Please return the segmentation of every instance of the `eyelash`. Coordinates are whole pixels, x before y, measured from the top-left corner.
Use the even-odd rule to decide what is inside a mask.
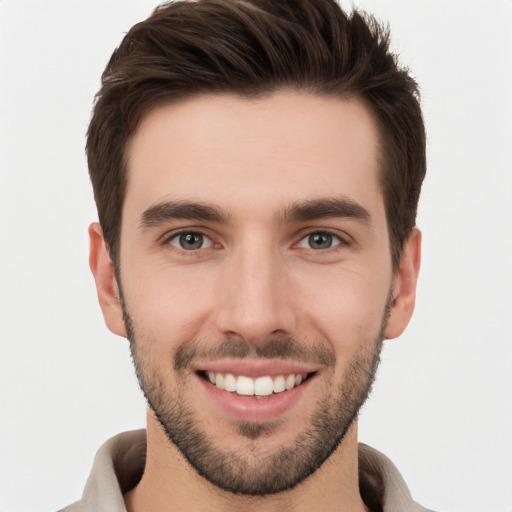
[[[210,249],[216,246],[220,246],[220,244],[216,244],[210,236],[202,231],[197,229],[186,229],[173,233],[163,239],[162,242],[163,245],[170,245],[177,250],[190,254],[195,254],[196,251],[204,249]],[[194,235],[203,237],[203,239],[208,241],[211,243],[206,247],[200,247],[194,250],[187,250],[182,247],[173,246],[172,241],[179,240],[180,237],[186,235]]]
[[[210,249],[221,248],[221,244],[216,244],[210,236],[204,232],[198,229],[185,229],[166,236],[162,241],[162,245],[171,245],[173,248],[186,254],[192,255],[201,250]],[[349,243],[346,238],[339,235],[328,230],[320,230],[312,230],[302,235],[298,242],[294,244],[294,248],[300,248],[319,253],[324,253],[333,250],[340,246],[347,246]],[[195,249],[188,250],[173,244],[174,239],[179,241],[180,237],[186,235],[194,235],[203,237],[203,241],[202,246]],[[333,243],[330,247],[317,249],[310,247],[304,247],[300,245],[309,238],[315,235],[319,235],[331,237]],[[204,241],[210,241],[209,245],[207,247],[203,247]]]
[[[348,245],[347,240],[338,234],[332,232],[328,230],[313,230],[304,234],[299,241],[295,246],[316,252],[326,252],[331,250],[335,250],[338,246],[344,246]],[[321,249],[315,249],[311,247],[301,247],[300,244],[304,241],[310,238],[315,235],[321,235],[333,238],[332,239],[333,245],[327,248]],[[337,243],[333,240],[336,239]]]

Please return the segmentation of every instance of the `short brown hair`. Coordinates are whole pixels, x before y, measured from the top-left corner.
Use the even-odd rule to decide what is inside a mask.
[[[381,181],[389,230],[393,268],[398,268],[403,246],[415,223],[418,199],[426,168],[424,126],[418,98],[418,86],[405,69],[399,68],[396,57],[389,51],[389,32],[371,16],[357,11],[346,14],[334,0],[180,0],[159,6],[149,18],[133,27],[113,54],[103,74],[87,136],[87,157],[100,221],[113,262],[117,265],[123,202],[127,183],[125,152],[127,144],[136,131],[143,117],[154,107],[196,95],[216,93],[232,93],[246,97],[263,96],[284,88],[343,98],[357,97],[367,105],[376,120],[380,133]]]

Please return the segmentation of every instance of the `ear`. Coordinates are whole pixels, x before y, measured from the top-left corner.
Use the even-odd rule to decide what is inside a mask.
[[[401,335],[410,321],[414,310],[416,295],[416,289],[420,266],[421,258],[421,232],[416,228],[414,228],[404,246],[399,268],[395,275],[392,290],[392,302],[390,314],[385,332],[385,338],[390,339],[395,338]]]
[[[89,258],[89,264],[95,280],[98,298],[107,327],[114,333],[123,337],[127,337],[119,295],[119,290],[115,276],[114,269],[101,227],[99,223],[92,223],[89,228],[90,249]]]

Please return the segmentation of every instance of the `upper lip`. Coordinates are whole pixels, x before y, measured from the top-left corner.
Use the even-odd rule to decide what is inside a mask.
[[[275,377],[280,375],[299,374],[312,373],[318,371],[318,366],[310,364],[283,360],[250,360],[230,359],[226,360],[207,362],[203,363],[199,362],[192,365],[192,369],[196,372],[202,372],[229,373],[236,375],[243,375],[251,378],[255,378],[263,376]]]

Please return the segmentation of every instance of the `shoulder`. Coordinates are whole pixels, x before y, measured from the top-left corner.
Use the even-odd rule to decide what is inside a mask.
[[[141,430],[121,433],[110,439],[102,445],[96,454],[92,468],[80,500],[59,511],[60,512],[96,512],[103,510],[110,512],[125,512],[123,494],[135,486],[142,475],[145,463],[146,449],[146,430]]]
[[[404,479],[395,465],[389,458],[377,450],[367,445],[359,443],[359,474],[361,495],[369,507],[373,510],[382,510],[382,512],[434,512],[423,507],[414,501]]]

